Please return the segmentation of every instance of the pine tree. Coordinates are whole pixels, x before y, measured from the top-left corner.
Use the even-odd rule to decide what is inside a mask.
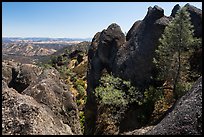
[[[184,76],[188,70],[189,68],[189,64],[188,59],[190,56],[193,50],[193,46],[197,41],[198,40],[193,37],[193,25],[191,25],[190,16],[185,7],[182,7],[177,13],[175,17],[167,27],[165,28],[164,33],[160,39],[159,38],[160,45],[159,45],[157,50],[156,51],[156,57],[154,58],[154,62],[159,70],[159,79],[165,80],[169,82],[173,85],[173,92],[174,96],[177,100],[178,96],[176,90],[177,92],[177,87],[180,81],[181,81],[182,75]]]

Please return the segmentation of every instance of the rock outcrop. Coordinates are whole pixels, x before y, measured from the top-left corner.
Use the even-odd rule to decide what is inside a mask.
[[[202,77],[200,77],[189,92],[188,92],[182,97],[178,100],[174,108],[171,113],[170,113],[158,124],[152,129],[145,134],[150,135],[201,135],[202,133]]]
[[[171,15],[169,16],[175,17],[176,14],[179,9],[180,11],[180,7],[181,8],[179,4],[176,4],[172,10]]]
[[[166,25],[170,22],[171,18],[164,16],[164,10],[157,6],[152,7],[154,8],[150,7],[149,6],[147,14],[143,20],[141,22],[130,38],[125,44],[125,46],[121,47],[118,52],[117,57],[115,61],[115,66],[113,72],[114,73],[118,76],[123,78],[124,79],[129,80],[135,85],[142,87],[146,86],[150,81],[150,78],[152,74],[152,60],[154,56],[154,52],[157,47],[159,41],[158,40],[163,32]]]
[[[107,29],[97,33],[93,38],[92,43],[90,47],[88,56],[89,60],[89,66],[87,76],[88,83],[87,96],[88,96],[86,106],[85,113],[86,119],[85,130],[85,134],[95,134],[95,128],[98,114],[97,110],[97,106],[95,101],[94,90],[98,83],[103,69],[106,69],[108,73],[112,72],[115,76],[116,75],[125,79],[131,80],[134,84],[145,83],[150,76],[151,72],[151,64],[154,53],[158,40],[169,21],[169,18],[165,17],[163,9],[157,6],[153,7],[150,7],[146,16],[142,21],[137,21],[128,33],[127,40],[128,40],[126,43],[126,39],[120,28],[117,24],[111,24]],[[104,131],[100,131],[101,134]]]
[[[159,44],[159,40],[165,28],[171,21],[174,17],[176,13],[179,9],[179,5],[176,5],[172,11],[172,15],[168,17],[164,15],[164,10],[158,6],[150,7],[149,6],[147,14],[142,21],[136,21],[133,25],[125,38],[118,25],[114,24],[110,25],[107,30],[102,31],[97,33],[92,40],[92,43],[89,49],[88,58],[88,65],[87,80],[88,84],[87,93],[87,100],[85,112],[85,134],[95,134],[97,119],[98,114],[96,100],[95,102],[94,90],[98,84],[99,80],[104,69],[106,69],[108,73],[110,73],[125,80],[129,80],[133,85],[138,87],[141,92],[153,82],[152,77],[155,75],[153,62],[152,62],[155,55],[155,50]],[[198,9],[192,6],[187,4],[186,7],[190,14],[192,23],[195,28],[195,37],[202,37],[202,32],[201,34],[202,26],[202,12]],[[139,127],[142,126],[137,123],[138,120],[133,118],[141,108],[135,108],[139,106],[129,107],[126,113],[127,115],[123,121],[126,123],[136,123],[136,124],[131,124],[128,126],[124,126],[125,124],[116,125],[122,130],[126,131],[129,129],[141,128]],[[104,133],[101,130],[100,133]]]
[[[35,81],[37,80],[38,76],[42,71],[41,69],[34,65],[30,64],[18,64],[20,65],[11,68],[12,72],[12,78],[10,82],[8,83],[8,87],[10,88],[14,88],[16,90],[20,93],[24,90]]]
[[[33,98],[31,96],[23,95],[19,93],[15,90],[11,88],[8,88],[6,82],[2,81],[2,134],[5,135],[58,135],[62,134],[67,135],[71,135],[73,134],[71,129],[68,125],[63,123],[46,105],[43,105],[39,103]]]
[[[124,45],[125,41],[125,36],[121,30],[120,26],[116,25],[118,24],[112,23],[107,29],[97,33],[92,40],[92,43],[89,49],[88,56],[88,68],[87,79],[88,83],[87,92],[87,97],[88,95],[85,111],[86,118],[85,129],[85,134],[93,134],[95,126],[96,116],[96,107],[95,96],[93,93],[94,88],[98,85],[99,80],[103,69],[105,69],[109,72],[110,72],[114,69],[113,65],[118,49]]]
[[[68,89],[67,85],[60,79],[60,75],[58,71],[53,68],[49,69],[43,69],[31,64],[20,64],[11,66],[16,63],[9,63],[12,65],[8,65],[8,63],[4,62],[3,65],[4,70],[2,76],[3,76],[2,83],[2,118],[3,116],[2,127],[3,127],[2,132],[3,134],[26,135],[36,134],[40,135],[75,134],[82,134],[79,120],[78,111],[75,98]],[[12,75],[12,77],[8,77],[7,70]]]
[[[132,37],[130,36],[134,36],[134,32],[135,32],[142,21],[140,20],[139,20],[135,22],[128,32],[126,36],[126,41],[127,41]]]

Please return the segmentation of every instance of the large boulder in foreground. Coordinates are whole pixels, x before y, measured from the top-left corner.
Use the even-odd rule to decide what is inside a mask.
[[[34,65],[27,64],[15,65],[13,66],[3,62],[4,73],[3,71],[2,88],[2,119],[3,117],[2,126],[3,127],[2,132],[3,134],[24,135],[30,135],[34,134],[43,135],[75,134],[79,135],[82,134],[81,127],[79,119],[78,110],[75,98],[69,90],[67,86],[61,78],[59,73],[56,69],[52,68],[48,69],[43,69],[38,67]],[[8,74],[13,75],[9,78]],[[11,87],[11,83],[14,82]]]
[[[52,68],[53,69],[48,69],[44,70],[35,83],[22,92],[22,94],[25,94],[33,97],[38,103],[44,104],[64,123],[65,123],[70,126],[73,133],[76,134],[82,134],[79,119],[78,113],[78,109],[75,101],[76,101],[74,97],[68,89],[67,85],[63,83],[60,79],[60,75],[58,71]]]
[[[200,77],[189,92],[186,93],[183,97],[178,100],[176,104],[174,109],[158,124],[151,130],[146,133],[148,135],[201,135],[202,133],[202,77]]]
[[[8,88],[6,82],[2,81],[2,134],[5,135],[58,135],[62,134],[67,135],[71,135],[73,134],[70,127],[66,124],[61,121],[47,106],[39,103],[33,98],[31,96],[23,95],[19,93],[15,90],[12,88]]]

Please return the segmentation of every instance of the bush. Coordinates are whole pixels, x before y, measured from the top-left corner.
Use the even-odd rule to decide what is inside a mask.
[[[192,85],[191,83],[187,82],[185,83],[179,83],[177,84],[175,93],[177,98],[178,98],[182,97],[185,93],[191,89]]]
[[[111,76],[113,75],[106,74],[106,75],[101,77],[99,86],[95,88],[95,94],[99,103],[103,105],[115,106],[117,107],[121,106],[121,107],[134,102],[141,103],[142,96],[135,87],[133,87],[129,81],[125,81],[117,77]]]
[[[149,88],[145,90],[144,95],[144,102],[149,102],[154,103],[159,100],[163,97],[163,90],[160,88],[161,89],[157,88],[156,88],[152,86],[149,87]]]
[[[114,89],[114,87],[112,86],[108,86],[106,87],[97,87],[95,90],[96,97],[98,98],[100,104],[106,105],[121,106],[126,106],[128,102],[127,101],[125,98],[125,93],[121,91],[123,90]]]

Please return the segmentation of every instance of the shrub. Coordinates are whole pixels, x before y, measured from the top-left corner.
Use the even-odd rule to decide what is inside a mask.
[[[141,103],[142,96],[135,87],[133,87],[129,81],[122,80],[121,78],[112,76],[112,75],[107,74],[103,76],[102,76],[100,80],[100,83],[98,87],[96,87],[95,92],[96,97],[99,103],[104,105],[115,106],[119,107],[120,106],[125,106],[130,103],[137,102],[137,103]]]
[[[154,103],[158,100],[160,100],[163,96],[163,90],[160,88],[161,89],[157,88],[156,88],[152,86],[149,87],[149,88],[145,90],[144,95],[144,102],[149,102]]]
[[[114,89],[114,87],[110,85],[111,86],[103,87],[97,87],[95,90],[96,97],[99,99],[99,103],[102,104],[106,105],[121,106],[126,106],[128,102],[127,101],[125,98],[125,93],[121,91],[123,90]]]
[[[175,92],[175,93],[178,98],[182,97],[185,93],[191,89],[192,85],[191,83],[187,82],[185,83],[179,83],[177,84],[177,88]]]

